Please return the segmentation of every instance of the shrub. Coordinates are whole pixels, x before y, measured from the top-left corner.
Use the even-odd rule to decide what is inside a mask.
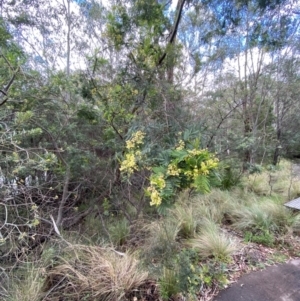
[[[150,205],[161,206],[169,206],[177,193],[188,188],[193,188],[197,191],[204,193],[209,192],[211,183],[214,181],[215,175],[215,170],[218,165],[218,159],[206,149],[199,149],[199,141],[197,140],[191,143],[180,140],[178,146],[174,149],[167,150],[161,157],[159,165],[151,168],[150,185],[147,190],[147,192],[151,199]]]
[[[125,149],[120,162],[120,171],[123,176],[123,179],[129,182],[133,174],[144,169],[150,170],[151,174],[149,180],[149,185],[146,191],[151,200],[150,205],[158,207],[162,212],[171,205],[177,193],[188,188],[193,188],[203,193],[208,192],[211,184],[215,178],[215,171],[218,165],[218,159],[206,149],[200,149],[200,140],[196,139],[189,141],[187,134],[183,134],[184,138],[179,140],[176,146],[161,152],[158,158],[147,158],[145,154],[149,154],[149,150],[147,151],[142,149],[144,144],[145,133],[141,131],[137,131],[131,135],[131,138],[126,141]]]
[[[226,270],[225,266],[222,264],[218,264],[215,262],[210,262],[208,261],[204,264],[199,261],[198,249],[184,249],[178,254],[174,264],[175,268],[168,270],[167,278],[164,272],[164,278],[169,280],[164,282],[173,284],[167,286],[169,294],[164,295],[169,298],[179,293],[183,294],[187,300],[198,300],[199,293],[205,294],[206,289],[207,290],[215,289],[215,287],[223,287],[227,283]],[[175,290],[173,287],[175,284]]]
[[[241,179],[241,172],[239,168],[235,168],[232,163],[232,167],[231,165],[221,166],[221,175],[220,188],[224,190],[228,190],[236,186],[240,183]]]

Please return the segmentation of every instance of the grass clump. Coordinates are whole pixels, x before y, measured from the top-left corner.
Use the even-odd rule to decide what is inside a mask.
[[[145,227],[148,234],[144,245],[143,246],[143,251],[141,256],[144,262],[150,269],[159,270],[161,266],[169,266],[173,264],[174,257],[177,253],[179,248],[179,244],[177,241],[178,234],[180,230],[177,222],[176,224],[173,220],[167,219],[162,220],[153,222]]]
[[[197,217],[198,223],[202,224],[206,219],[213,221],[218,224],[221,224],[226,218],[227,214],[232,211],[232,208],[236,207],[240,201],[238,196],[236,195],[236,191],[230,191],[232,192],[224,191],[218,189],[214,189],[209,193],[204,195],[200,195],[196,196],[192,199],[193,213]]]
[[[300,234],[300,214],[298,214],[294,217],[293,224],[293,231],[298,234]]]
[[[236,249],[236,243],[225,235],[225,234],[221,232],[218,226],[213,222],[208,220],[205,224],[201,231],[200,235],[194,239],[191,239],[188,244],[191,247],[196,249],[199,253],[202,258],[213,258],[218,261],[224,262],[229,261],[232,254]]]
[[[131,254],[119,253],[111,249],[94,246],[74,245],[69,247],[65,250],[68,255],[68,259],[61,258],[61,263],[51,269],[47,273],[47,278],[45,284],[47,300],[57,300],[62,297],[65,301],[72,300],[80,300],[93,301],[91,300],[115,301],[125,299],[125,295],[144,283],[148,276],[147,272],[140,269],[138,260]]]
[[[36,253],[34,256],[23,257],[23,263],[20,263],[17,268],[11,269],[6,275],[6,279],[3,278],[3,275],[0,275],[1,279],[0,294],[0,300],[11,301],[39,301],[43,299],[43,287],[46,276],[46,270],[51,267],[55,264],[56,258],[58,251],[55,245],[55,241],[52,241],[52,245],[51,247],[44,245],[42,249],[42,253],[39,259],[35,259],[38,257]],[[2,292],[6,292],[5,293],[4,299],[1,299]],[[4,269],[1,271],[4,272]]]
[[[247,178],[244,178],[243,184],[246,189],[250,192],[254,192],[257,195],[261,196],[265,196],[270,195],[271,191],[270,181],[270,177],[268,173],[264,172],[259,173],[249,174]]]
[[[12,273],[11,282],[9,286],[8,286],[6,298],[2,300],[11,301],[41,301],[43,283],[44,279],[43,276],[44,269],[37,267],[32,263],[26,263],[20,267],[20,269]]]
[[[233,227],[239,230],[250,231],[254,235],[260,235],[262,234],[267,235],[268,233],[272,235],[281,234],[285,234],[290,226],[291,228],[295,222],[295,217],[291,211],[280,204],[275,202],[270,199],[262,201],[256,201],[249,205],[245,204],[235,209],[232,213]]]
[[[177,235],[185,239],[194,237],[199,229],[200,222],[196,215],[196,212],[194,208],[185,204],[178,204],[174,209],[170,210],[169,214],[169,218],[173,220],[174,224],[177,223],[178,225],[178,233]]]

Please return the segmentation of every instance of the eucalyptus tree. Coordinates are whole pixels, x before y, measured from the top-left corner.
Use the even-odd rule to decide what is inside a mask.
[[[284,51],[281,55],[277,55],[274,64],[269,66],[272,71],[274,84],[271,92],[274,100],[275,129],[276,133],[276,145],[273,151],[273,164],[275,165],[278,163],[280,156],[297,157],[299,156],[299,135],[298,131],[299,125],[297,117],[299,113],[299,58],[292,52],[288,52]]]
[[[231,132],[240,137],[240,144],[238,148],[243,152],[241,157],[245,167],[260,161],[266,152],[270,155],[275,140],[272,120],[274,116],[272,108],[274,104],[271,98],[272,75],[267,73],[265,66],[275,59],[273,53],[281,51],[298,27],[297,15],[295,11],[295,4],[286,1],[280,2],[272,2],[240,1],[233,3],[224,1],[217,3],[213,2],[201,2],[198,7],[191,11],[187,22],[197,30],[190,30],[185,43],[195,49],[198,45],[197,56],[191,56],[194,60],[194,66],[198,72],[194,77],[194,81],[202,85],[194,84],[191,88],[194,93],[194,111],[197,106],[197,99],[200,104],[199,111],[210,112],[212,108],[206,108],[201,99],[211,99],[211,105],[217,107],[217,111],[214,117],[219,116],[219,119],[208,120],[210,115],[201,114],[202,124],[210,124],[211,128],[207,143],[212,147],[213,138],[218,137],[218,132],[222,127],[226,128],[230,127],[230,118],[234,118],[231,127],[238,119],[242,122]],[[223,145],[222,149],[228,149],[229,136],[225,135],[225,139],[220,135]],[[197,11],[202,11],[207,14],[207,19],[211,25],[197,16]],[[204,74],[212,74],[207,79],[203,87],[203,78]],[[260,147],[272,143],[272,147],[266,147],[265,151]],[[224,78],[230,86],[225,87]],[[268,137],[268,143],[262,143]],[[243,128],[243,132],[235,130]],[[196,66],[202,66],[202,71]],[[213,77],[218,80],[210,81]],[[210,96],[204,98],[205,94]],[[208,83],[213,81],[213,85]]]

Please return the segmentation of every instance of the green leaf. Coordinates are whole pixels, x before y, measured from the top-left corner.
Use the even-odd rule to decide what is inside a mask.
[[[210,186],[209,179],[204,175],[198,175],[194,180],[194,187],[195,187],[197,191],[204,193],[208,193],[210,190]]]

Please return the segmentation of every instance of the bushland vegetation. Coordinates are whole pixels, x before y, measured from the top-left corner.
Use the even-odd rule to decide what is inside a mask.
[[[300,214],[285,207],[283,203],[300,196],[299,169],[296,160],[300,155],[299,117],[299,16],[297,4],[291,1],[208,1],[188,0],[168,1],[144,0],[103,2],[95,0],[31,0],[27,1],[0,1],[0,261],[0,300],[113,300],[209,300],[222,288],[243,273],[299,254]]]

